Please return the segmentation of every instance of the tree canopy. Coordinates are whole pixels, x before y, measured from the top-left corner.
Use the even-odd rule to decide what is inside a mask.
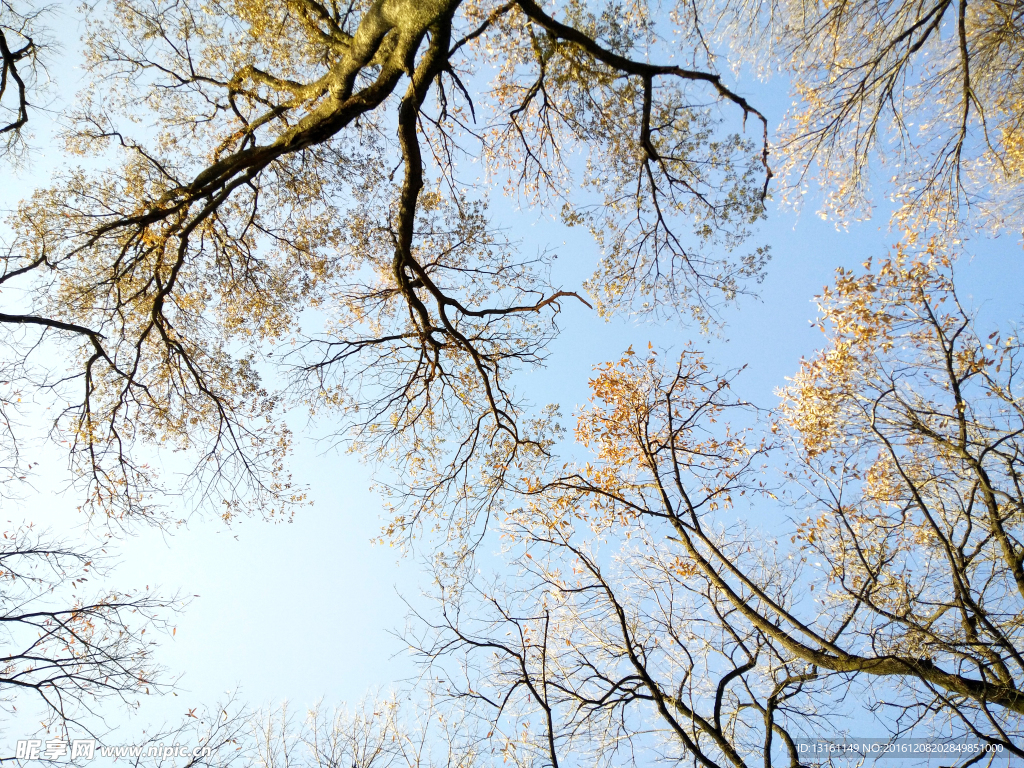
[[[510,374],[544,359],[563,302],[582,301],[599,312],[688,317],[707,327],[723,303],[752,288],[765,269],[769,251],[751,240],[773,177],[767,118],[720,72],[721,47],[739,24],[761,30],[748,38],[790,69],[802,104],[781,132],[778,163],[797,174],[815,164],[831,199],[849,211],[861,204],[871,158],[897,154],[899,217],[915,227],[963,221],[955,212],[983,183],[988,203],[1016,199],[1019,87],[1016,64],[1019,9],[992,4],[873,4],[812,14],[786,5],[680,7],[667,15],[646,5],[546,9],[534,3],[335,3],[291,0],[267,3],[113,2],[93,9],[84,43],[91,82],[65,118],[61,132],[69,151],[110,160],[104,170],[69,170],[15,212],[3,281],[31,293],[31,308],[0,317],[31,344],[41,330],[60,337],[76,362],[60,380],[73,388],[58,428],[68,439],[90,503],[117,518],[151,515],[160,480],[132,451],[142,441],[192,450],[196,497],[214,499],[227,517],[245,506],[281,511],[302,498],[282,464],[291,436],[280,420],[281,393],[267,390],[256,371],[271,344],[292,373],[292,397],[321,412],[340,413],[372,456],[393,458],[411,503],[397,529],[453,500],[490,499],[509,463],[545,447],[529,430]],[[524,256],[487,212],[492,187],[592,231],[603,255],[586,286],[555,286],[547,278],[552,253]],[[30,11],[5,3],[5,27],[20,43],[3,54],[13,136],[29,116],[24,63],[37,54]],[[907,131],[912,117],[939,136],[933,142]],[[955,14],[958,35],[942,37]]]
[[[4,280],[34,281],[34,310],[3,321],[53,329],[76,347],[79,396],[69,403],[63,426],[93,502],[115,516],[142,515],[155,480],[129,451],[138,440],[167,441],[203,457],[194,479],[230,504],[287,505],[298,496],[280,474],[289,438],[272,414],[279,400],[260,385],[252,359],[259,345],[297,339],[295,392],[314,407],[341,408],[375,451],[399,452],[415,465],[441,455],[441,468],[414,495],[461,482],[486,448],[508,459],[537,442],[524,431],[508,372],[542,359],[561,301],[587,301],[546,281],[548,254],[526,258],[488,221],[486,193],[458,175],[459,157],[479,158],[485,174],[573,223],[590,226],[604,246],[605,259],[588,288],[603,313],[631,308],[693,312],[702,322],[717,302],[733,297],[765,264],[763,249],[733,257],[762,212],[769,177],[766,121],[714,71],[647,62],[662,40],[643,9],[624,16],[575,9],[563,23],[535,4],[381,3],[340,7],[308,3],[155,4],[113,3],[94,18],[86,42],[93,84],[69,116],[64,136],[70,150],[91,156],[111,152],[113,167],[101,172],[72,171],[19,207]],[[299,322],[309,308],[322,312],[325,322],[316,334]],[[760,124],[752,141],[734,132],[747,115]],[[499,68],[493,83],[482,80],[490,66]],[[439,422],[458,425],[442,438]]]

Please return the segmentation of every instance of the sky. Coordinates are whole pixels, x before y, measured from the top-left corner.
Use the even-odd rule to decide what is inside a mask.
[[[305,438],[298,440],[292,467],[297,482],[309,485],[313,506],[299,510],[292,522],[274,523],[244,519],[228,527],[219,520],[194,520],[171,535],[145,530],[119,544],[113,583],[196,596],[176,622],[175,636],[162,638],[158,658],[169,671],[179,675],[177,697],[151,697],[128,725],[176,719],[191,707],[213,703],[235,688],[254,706],[287,699],[302,708],[323,697],[327,703],[358,700],[369,690],[389,687],[416,674],[395,631],[402,629],[408,601],[415,606],[424,576],[416,557],[370,542],[381,526],[381,499],[369,490],[369,469],[354,456]],[[748,366],[735,386],[739,393],[762,406],[772,406],[776,391],[820,342],[822,333],[810,326],[815,314],[812,297],[831,281],[836,267],[858,267],[867,257],[882,258],[897,238],[888,228],[887,206],[881,198],[875,219],[840,230],[815,215],[813,201],[800,213],[772,206],[757,238],[772,245],[773,257],[757,298],[744,298],[725,312],[723,337],[705,336],[674,323],[650,324],[621,319],[607,323],[583,306],[567,302],[560,320],[564,332],[551,346],[548,366],[519,376],[519,387],[534,403],[559,402],[567,415],[587,399],[587,379],[596,363],[618,358],[627,347],[678,348],[689,339],[705,346],[710,357],[725,368]],[[982,327],[1022,317],[1024,272],[1019,243],[1005,238],[969,242],[974,258],[958,265],[958,289],[981,316]],[[551,245],[559,253],[554,280],[570,291],[590,274],[598,252],[587,232],[569,229],[511,200],[491,199],[498,220],[514,228],[526,252]],[[55,530],[78,530],[74,496],[59,491],[63,476],[58,452],[45,453],[54,476],[42,473],[35,482],[36,490],[14,505],[5,502],[5,519],[29,519]],[[0,207],[8,207],[37,184],[42,184],[61,159],[42,131],[37,154],[29,171],[5,187]],[[767,85],[741,81],[740,90],[758,103],[775,125],[788,102],[783,81]],[[68,99],[75,66],[72,49],[54,63],[54,74]],[[74,23],[65,18],[60,33],[74,32]]]

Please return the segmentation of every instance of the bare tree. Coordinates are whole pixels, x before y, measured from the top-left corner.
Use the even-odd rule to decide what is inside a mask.
[[[997,331],[983,340],[953,289],[950,263],[934,245],[904,250],[861,276],[843,271],[820,300],[827,347],[801,368],[763,440],[751,425],[749,408],[732,394],[729,377],[714,373],[700,354],[689,349],[674,368],[631,353],[597,371],[592,406],[580,412],[575,436],[592,454],[587,464],[524,479],[524,506],[508,513],[503,530],[514,570],[486,586],[456,582],[440,592],[437,614],[423,614],[409,640],[433,675],[441,676],[452,700],[483,714],[523,764],[558,765],[565,755],[592,764],[647,763],[655,754],[700,765],[805,764],[797,739],[844,735],[836,728],[855,693],[893,734],[974,740],[975,747],[956,756],[960,764],[1024,752],[1022,680],[1022,524],[1020,339]],[[733,520],[746,498],[754,516],[793,520],[784,540]],[[782,454],[784,495],[767,459],[772,448]]]
[[[102,581],[107,572],[106,555],[101,549],[75,548],[36,532],[30,526],[5,531],[0,549],[0,699],[8,714],[20,705],[22,713],[41,708],[43,725],[58,736],[93,733],[103,722],[102,702],[110,699],[135,707],[140,695],[159,692],[164,687],[157,677],[161,669],[151,655],[155,633],[168,629],[169,614],[181,606],[178,599],[160,597],[147,591],[122,592],[92,587],[92,581]]]
[[[516,563],[522,570],[503,584],[475,585],[443,597],[439,621],[421,617],[431,630],[412,642],[451,705],[489,723],[491,751],[518,765],[646,765],[661,759],[707,766],[760,764],[765,754],[799,764],[795,739],[816,733],[831,712],[827,695],[840,684],[790,654],[744,620],[714,585],[680,569],[678,555],[641,533],[613,557],[561,527],[544,534],[525,531],[528,555]],[[746,556],[746,562],[763,568],[782,590],[793,587],[792,569]],[[741,552],[754,537],[732,539],[729,550]]]
[[[23,148],[22,130],[28,122],[30,108],[39,104],[32,104],[31,99],[39,94],[37,76],[41,69],[41,53],[49,43],[49,36],[41,21],[48,9],[14,0],[3,0],[0,4],[0,160],[16,159]]]
[[[438,594],[438,613],[419,615],[408,638],[431,676],[439,675],[448,700],[490,722],[492,745],[521,765],[643,765],[662,759],[706,766],[759,764],[781,756],[793,766],[801,763],[794,739],[810,735],[837,709],[828,696],[844,682],[800,658],[745,617],[715,580],[690,564],[656,524],[661,510],[640,510],[633,499],[621,502],[580,483],[584,476],[569,476],[530,492],[544,499],[509,514],[502,532],[510,541],[513,573],[500,575],[490,584],[456,584]],[[784,607],[799,602],[801,580],[792,562],[763,546],[755,530],[710,533],[725,558],[746,572],[757,573],[759,587]],[[709,374],[698,354],[686,356],[677,372],[678,417],[694,432],[730,408],[727,380]],[[741,436],[717,443],[709,432],[701,443],[697,470],[704,481],[716,486],[700,495],[705,504],[741,487],[737,471],[751,463]],[[650,377],[657,369],[630,357],[604,370],[594,389],[622,408],[601,425],[625,433],[640,425],[638,392],[625,390],[624,369]],[[741,584],[736,596],[742,604],[757,604],[757,592]],[[614,480],[603,466],[590,465],[590,479]],[[617,458],[641,474],[643,467],[624,451]],[[638,489],[651,485],[635,477]]]
[[[254,768],[423,768],[470,768],[479,764],[471,730],[467,730],[457,713],[441,711],[428,696],[410,704],[408,695],[378,694],[368,696],[352,709],[342,705],[328,711],[321,702],[311,707],[300,717],[296,717],[286,702],[252,714],[241,711],[231,715],[226,707],[200,718],[212,724],[197,743],[212,746],[208,754],[197,761],[179,760],[167,763],[184,766],[225,766],[239,764]],[[155,764],[144,760],[137,765]]]
[[[257,715],[245,707],[236,691],[215,706],[190,708],[178,723],[154,729],[135,738],[131,744],[123,741],[132,737],[125,735],[123,730],[114,732],[105,739],[105,744],[95,749],[92,756],[81,761],[86,766],[95,758],[113,757],[137,768],[144,766],[186,768],[223,768],[252,765],[254,725]],[[121,744],[111,744],[116,739],[122,740]]]

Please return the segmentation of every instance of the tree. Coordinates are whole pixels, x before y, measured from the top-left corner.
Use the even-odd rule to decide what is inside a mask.
[[[19,132],[27,124],[30,102],[30,92],[36,84],[35,76],[40,68],[40,55],[46,45],[45,32],[41,27],[40,20],[44,12],[39,9],[5,0],[0,5],[0,141],[0,160],[16,155],[21,145]]]
[[[641,360],[630,350],[620,362],[602,367],[592,382],[595,405],[580,415],[576,436],[596,453],[592,461],[563,476],[530,479],[525,495],[533,501],[509,514],[502,529],[515,572],[495,577],[495,584],[453,584],[438,594],[438,615],[421,615],[410,643],[452,702],[490,720],[496,744],[515,765],[645,765],[660,759],[706,766],[772,764],[780,745],[793,766],[803,763],[793,741],[825,723],[836,708],[827,696],[839,683],[809,666],[743,614],[743,606],[758,604],[758,592],[768,593],[782,609],[801,607],[801,574],[758,531],[737,526],[724,533],[715,519],[745,492],[764,493],[763,444],[750,444],[748,435],[710,426],[725,419],[739,422],[748,406],[732,398],[728,378],[715,375],[696,350],[686,352],[675,369],[662,368],[654,355]],[[714,566],[703,570],[688,556],[673,527],[688,512],[701,520],[702,544],[718,551]],[[722,588],[723,563],[754,579],[730,592]],[[681,509],[677,492],[693,503],[692,511]],[[678,524],[689,532],[690,517]]]
[[[643,763],[652,750],[696,765],[805,764],[795,740],[832,733],[854,690],[894,733],[974,739],[1012,755],[1024,755],[1022,522],[1024,507],[1020,486],[1024,416],[1020,383],[1021,339],[996,330],[985,340],[955,295],[949,261],[933,242],[919,248],[901,247],[893,257],[859,275],[844,270],[819,300],[826,348],[803,364],[761,440],[742,416],[750,409],[731,393],[730,376],[715,374],[697,351],[686,351],[674,367],[632,353],[599,369],[592,382],[593,406],[580,412],[575,435],[592,452],[590,462],[532,479],[524,492],[530,502],[509,515],[503,528],[519,570],[491,587],[472,586],[442,591],[438,616],[423,618],[430,631],[413,641],[430,669],[446,673],[452,698],[486,711],[514,749],[556,766],[565,755],[600,764],[626,759]],[[794,519],[791,545],[751,526],[731,522],[743,497],[755,499],[748,518],[773,520],[772,504]],[[773,451],[784,454],[782,494],[766,460]],[[960,756],[962,765],[987,757],[978,752]]]
[[[938,226],[952,236],[979,230],[1020,234],[1021,196],[1022,87],[1020,57],[1024,20],[1019,4],[994,1],[872,2],[810,5],[782,0],[770,2],[728,3],[690,14],[690,21],[718,39],[733,41],[761,60],[763,73],[780,67],[790,76],[795,105],[779,131],[780,175],[796,200],[813,185],[824,193],[823,213],[842,222],[869,216],[879,203],[879,187],[893,198],[895,224],[912,233]]]
[[[103,547],[75,546],[49,534],[39,533],[31,523],[8,528],[0,544],[0,706],[6,714],[41,715],[40,725],[55,738],[91,735],[106,726],[104,703],[114,700],[129,707],[138,705],[137,696],[163,690],[159,664],[151,657],[155,633],[169,628],[167,616],[182,607],[179,597],[166,598],[146,591],[125,591],[101,585],[110,574],[110,558]],[[23,134],[36,100],[45,91],[38,79],[44,71],[42,55],[52,43],[43,21],[49,9],[1,0],[0,15],[0,162],[8,166],[21,160],[26,144]],[[53,373],[31,363],[32,341],[14,331],[5,335],[0,366],[0,422],[4,435],[0,496],[9,504],[19,502],[17,487],[33,470],[34,462],[25,462],[19,433],[22,403],[59,383]],[[12,249],[5,249],[0,282],[6,286],[46,262],[19,264]],[[75,330],[59,320],[3,313],[0,317],[2,323]],[[0,760],[15,760],[14,754],[0,756]],[[28,738],[28,732],[9,735]]]
[[[748,240],[764,209],[769,180],[769,120],[721,74],[725,43],[769,42],[770,61],[786,62],[804,106],[778,149],[786,168],[822,168],[821,181],[845,207],[863,201],[868,163],[893,125],[902,142],[899,183],[918,219],[904,217],[908,228],[983,220],[958,214],[960,200],[979,204],[980,185],[1013,208],[1017,188],[1019,9],[998,3],[887,3],[847,6],[681,4],[669,14],[640,2],[624,8],[571,3],[558,12],[533,2],[323,3],[313,0],[215,4],[119,0],[94,8],[85,44],[93,84],[65,118],[68,149],[113,162],[105,172],[72,171],[19,207],[2,279],[11,287],[32,286],[32,307],[0,317],[26,334],[17,347],[26,355],[41,333],[73,351],[61,382],[58,434],[67,439],[90,506],[121,521],[158,516],[162,482],[139,448],[158,443],[191,451],[190,497],[229,516],[247,508],[281,513],[304,499],[284,468],[291,437],[280,416],[286,400],[259,375],[270,345],[288,345],[272,357],[293,373],[289,400],[341,418],[369,457],[391,463],[402,501],[390,533],[402,537],[432,516],[457,539],[499,506],[507,466],[546,451],[512,382],[516,369],[542,362],[563,302],[580,300],[605,314],[688,315],[707,327],[719,308],[762,276],[768,252]],[[487,211],[492,186],[592,230],[604,255],[586,291],[548,284],[549,253],[523,257]],[[913,121],[960,127],[923,144],[901,130]],[[481,161],[483,184],[459,170],[467,159]],[[748,117],[760,125],[747,139],[737,131]],[[955,10],[958,35],[939,39]],[[28,377],[34,391],[50,383]]]
[[[25,693],[36,699],[28,704],[41,706],[44,725],[60,736],[89,734],[103,721],[99,703],[110,698],[134,706],[136,696],[160,690],[158,663],[152,658],[153,632],[167,628],[167,614],[181,606],[176,598],[161,598],[146,591],[134,593],[92,588],[89,582],[103,578],[108,570],[107,557],[103,550],[75,548],[26,527],[5,531],[0,552],[0,704],[9,716],[21,704],[25,713]]]
[[[309,708],[299,722],[290,713],[286,703],[258,714],[250,720],[251,734],[243,743],[243,749],[249,764],[267,768],[289,768],[303,766],[323,766],[327,768],[430,768],[434,766],[454,766],[468,768],[480,764],[476,748],[479,738],[470,724],[456,713],[441,711],[429,697],[417,704],[410,704],[397,694],[376,693],[368,696],[352,709],[342,705],[328,712],[321,702]]]
[[[90,503],[121,519],[149,514],[146,501],[158,488],[151,468],[132,458],[132,443],[165,441],[198,454],[197,486],[234,504],[275,508],[297,500],[280,466],[289,439],[274,415],[279,402],[261,386],[254,357],[259,345],[299,338],[298,395],[315,406],[340,406],[380,456],[399,445],[408,476],[436,461],[437,472],[407,490],[427,508],[442,504],[439,488],[458,489],[482,463],[497,468],[537,442],[520,430],[521,406],[506,377],[516,366],[540,361],[561,302],[581,297],[546,284],[547,254],[525,260],[487,219],[484,197],[460,180],[454,163],[472,141],[492,174],[507,178],[533,200],[561,207],[564,221],[591,226],[603,239],[608,257],[591,287],[603,312],[647,301],[692,311],[704,321],[720,299],[733,297],[764,265],[763,253],[716,257],[702,244],[738,248],[759,217],[768,177],[766,134],[751,142],[727,130],[732,116],[765,119],[715,73],[646,61],[663,40],[650,19],[573,10],[563,23],[533,3],[482,7],[475,4],[379,2],[345,7],[306,1],[233,5],[113,3],[95,17],[87,46],[95,82],[66,134],[70,148],[94,157],[114,142],[121,164],[106,173],[74,172],[18,209],[5,280],[29,282],[38,296],[32,311],[2,318],[67,340],[77,351],[61,434],[70,435],[78,473],[88,481]],[[130,137],[120,123],[137,117],[141,104],[157,119],[156,136]],[[617,162],[580,173],[569,153],[574,145]],[[311,306],[329,315],[324,334],[306,334],[298,316]],[[594,202],[574,199],[565,186],[574,176],[598,195]],[[479,69],[500,63],[497,83],[483,88]],[[693,217],[696,237],[684,238],[677,224]],[[404,169],[401,182],[392,181],[394,156]],[[459,425],[450,435],[437,428],[442,421]]]
[[[171,765],[184,768],[242,766],[249,768],[431,768],[436,767],[470,768],[481,763],[476,748],[480,740],[463,719],[441,710],[429,699],[411,705],[403,695],[375,693],[367,696],[353,708],[342,705],[329,710],[320,701],[308,709],[301,718],[294,715],[287,702],[256,712],[240,709],[231,702],[196,715],[193,710],[183,726],[151,736],[141,750],[141,755],[129,763],[134,766]],[[159,746],[196,744],[195,755],[147,755],[149,745]]]

